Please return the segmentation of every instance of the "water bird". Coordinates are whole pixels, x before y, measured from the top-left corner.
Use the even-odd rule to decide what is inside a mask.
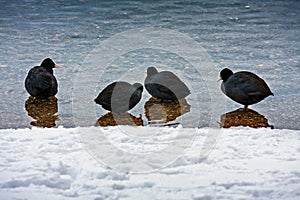
[[[28,93],[32,96],[38,99],[47,99],[51,96],[55,96],[57,94],[58,90],[58,86],[57,81],[54,75],[53,74],[53,68],[59,68],[59,65],[55,63],[52,59],[48,58],[47,58],[42,61],[42,62],[40,66],[36,66],[31,69],[30,70],[25,80],[25,87]]]
[[[148,92],[154,97],[161,100],[178,100],[184,98],[190,94],[190,91],[188,87],[173,73],[169,71],[164,71],[158,72],[156,68],[154,67],[149,67],[147,70],[147,76],[144,82],[145,87]]]
[[[227,96],[233,100],[243,105],[245,110],[248,108],[248,105],[254,104],[259,102],[270,95],[274,95],[264,80],[255,74],[251,72],[246,71],[242,71],[234,73],[229,69],[225,67],[220,73],[220,80],[223,80],[221,87],[222,92]]]
[[[136,83],[132,85],[129,83],[122,81],[118,81],[110,84],[100,92],[96,99],[94,99],[95,102],[100,105],[105,109],[116,113],[122,113],[130,110],[138,104],[142,96],[143,88],[142,84],[138,83]]]

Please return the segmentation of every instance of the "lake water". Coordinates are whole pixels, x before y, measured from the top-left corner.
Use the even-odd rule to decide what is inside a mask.
[[[108,112],[94,104],[92,97],[96,97],[100,90],[113,81],[120,80],[143,83],[148,65],[154,65],[160,70],[172,70],[182,78],[193,92],[186,100],[191,105],[190,110],[179,119],[185,127],[203,127],[218,123],[222,114],[235,110],[242,106],[225,97],[219,88],[220,82],[210,80],[217,80],[221,69],[227,67],[235,71],[246,70],[254,72],[266,80],[275,96],[269,97],[263,101],[250,107],[266,117],[275,128],[300,129],[300,100],[299,96],[300,72],[300,1],[149,1],[28,1],[0,0],[0,128],[19,128],[30,127],[31,118],[25,108],[25,103],[29,97],[24,87],[24,80],[30,68],[41,63],[44,58],[50,57],[62,67],[55,72],[59,85],[57,100],[59,118],[55,126],[73,127],[78,125],[89,126],[95,123],[99,117]],[[142,115],[143,121],[147,120],[144,115],[144,104],[151,96],[144,90],[142,101],[130,112],[135,116]]]

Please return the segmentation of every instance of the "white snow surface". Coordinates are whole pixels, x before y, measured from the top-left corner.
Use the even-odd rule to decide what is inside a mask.
[[[300,199],[300,130],[255,129],[243,127],[218,130],[217,140],[212,140],[211,149],[205,158],[201,152],[205,139],[215,133],[212,128],[193,129],[178,127],[133,127],[121,126],[105,128],[99,127],[79,128],[52,128],[12,129],[0,130],[0,199],[44,199],[93,199],[97,200],[106,199],[137,199],[141,200],[148,199],[191,199],[196,200],[227,199]],[[131,171],[130,165],[132,162],[128,156],[107,151],[103,153],[103,157],[121,161],[120,166],[128,165],[128,170],[120,171],[116,162],[111,165],[102,162],[97,156],[93,155],[92,147],[83,138],[83,136],[99,130],[110,136],[109,141],[118,144],[120,150],[136,146],[134,139],[120,139],[118,135],[121,130],[130,130],[133,134],[127,137],[137,137],[136,135],[148,134],[149,130],[161,133],[159,139],[155,140],[165,145],[176,141],[190,139],[191,143],[182,154],[178,154],[174,161],[165,166],[160,165],[161,159],[151,159],[151,153],[146,153],[154,150],[162,151],[163,146],[151,145],[151,140],[145,136],[142,155],[150,160],[152,169],[141,173]],[[175,133],[178,137],[167,137]]]

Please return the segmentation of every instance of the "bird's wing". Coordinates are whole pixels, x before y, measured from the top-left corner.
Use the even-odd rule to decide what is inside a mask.
[[[55,77],[46,70],[41,68],[34,68],[29,72],[30,80],[35,88],[38,88],[44,90],[52,87],[57,82]]]
[[[182,82],[179,77],[177,77],[174,73],[167,71],[163,71],[159,73],[152,79],[152,81],[150,82],[155,83],[164,86],[168,88],[173,91],[178,91],[189,90],[185,84],[185,83]],[[162,87],[161,89],[164,91],[167,88]]]
[[[240,78],[240,85],[247,95],[251,96],[255,96],[264,95],[267,93],[271,92],[265,81],[256,75],[250,72],[245,72],[243,78]]]
[[[98,102],[107,103],[109,103],[110,104],[112,99],[116,101],[123,101],[130,98],[130,96],[134,91],[130,86],[131,85],[126,83],[120,82],[116,83],[116,82],[111,84],[101,91],[97,98]],[[130,87],[132,90],[131,92]]]

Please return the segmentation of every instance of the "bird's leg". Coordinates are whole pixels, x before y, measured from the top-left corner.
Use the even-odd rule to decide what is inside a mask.
[[[248,108],[248,105],[244,105],[244,110],[245,112]]]

